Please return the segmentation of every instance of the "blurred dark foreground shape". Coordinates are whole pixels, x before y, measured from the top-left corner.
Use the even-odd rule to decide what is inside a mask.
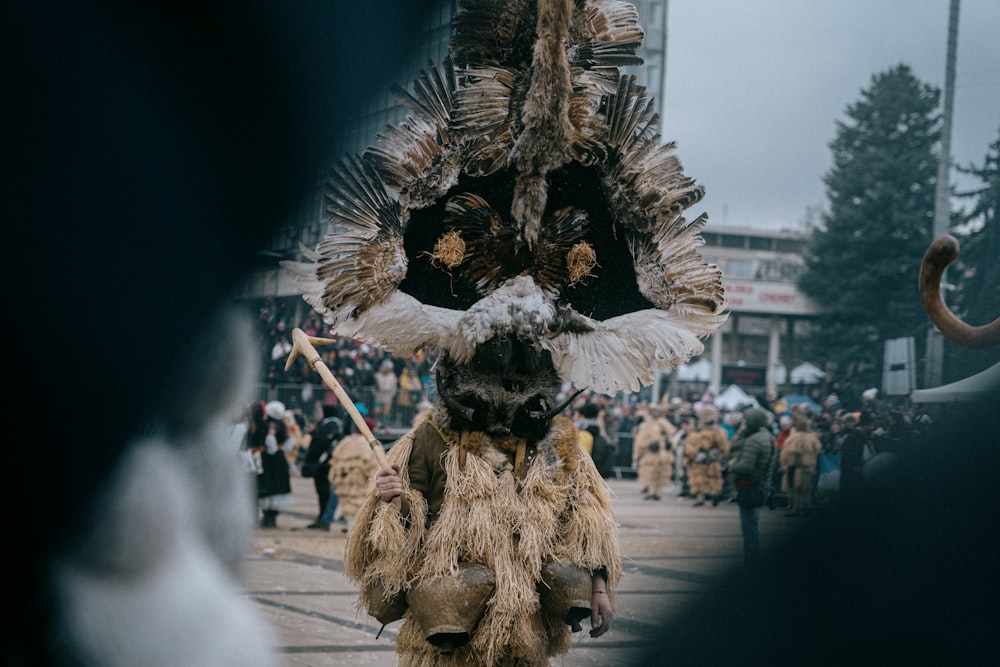
[[[947,665],[989,664],[997,660],[993,631],[999,621],[1000,576],[995,558],[1000,541],[1000,495],[997,491],[1000,466],[1000,390],[994,373],[981,373],[987,385],[963,392],[950,391],[951,401],[937,412],[938,419],[888,466],[866,469],[863,493],[812,520],[771,551],[759,569],[739,568],[656,638],[657,649],[644,656],[641,665],[772,665],[783,660],[805,665]],[[931,244],[922,262],[919,291],[927,316],[949,340],[964,347],[983,350],[997,346],[1000,318],[987,325],[972,327],[951,314],[939,296],[940,271],[957,256],[957,241],[945,235]]]
[[[21,426],[7,436],[6,480],[8,599],[16,605],[4,627],[4,664],[88,664],[95,658],[75,653],[59,628],[68,623],[52,578],[55,566],[72,571],[75,557],[91,573],[127,565],[142,570],[141,551],[158,541],[189,501],[199,510],[199,499],[152,496],[165,488],[154,483],[134,489],[119,475],[139,442],[159,442],[159,453],[174,451],[176,460],[150,467],[151,474],[221,488],[191,461],[192,445],[238,395],[239,337],[213,322],[269,237],[314,197],[325,166],[334,160],[347,122],[374,92],[386,89],[419,33],[425,2],[212,2],[190,7],[166,2],[6,3],[0,15],[7,75],[4,124],[6,249],[12,268],[7,279],[10,361],[6,374]],[[206,637],[166,636],[172,620],[150,616],[148,637],[119,637],[122,642],[150,640],[146,664],[171,664],[170,651]],[[111,489],[146,503],[131,519],[163,512],[163,523],[130,525],[128,510],[109,518]],[[225,526],[188,526],[209,551],[226,538]],[[150,612],[138,603],[132,616]]]

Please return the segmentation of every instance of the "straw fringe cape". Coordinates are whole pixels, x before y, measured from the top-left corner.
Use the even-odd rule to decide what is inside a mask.
[[[345,517],[354,517],[361,505],[367,498],[371,481],[377,469],[378,465],[370,446],[363,436],[357,433],[352,433],[341,440],[337,445],[331,458],[329,480],[334,484],[341,515]]]
[[[637,466],[637,483],[642,487],[648,489],[650,493],[656,495],[669,481],[675,458],[670,439],[675,429],[669,421],[662,417],[649,417],[642,422],[637,430],[634,438]],[[650,445],[655,442],[659,444],[656,452],[651,451]]]
[[[718,450],[720,456],[727,454],[729,450],[728,440],[724,431],[717,427],[711,427],[690,433],[686,438],[684,456],[689,466],[688,475],[689,492],[693,495],[702,494],[714,495],[721,492],[724,484],[721,467],[721,463],[719,459],[704,463],[694,461],[698,454],[703,452],[707,454],[714,449]]]
[[[572,635],[562,618],[546,617],[540,609],[538,592],[543,564],[550,561],[570,562],[591,571],[605,570],[614,606],[614,588],[621,576],[619,545],[607,485],[576,443],[576,430],[567,418],[555,417],[549,435],[537,444],[537,454],[520,484],[514,475],[505,443],[479,433],[461,434],[449,430],[447,412],[438,408],[389,449],[389,461],[401,467],[405,488],[402,516],[393,504],[382,502],[374,490],[361,508],[346,547],[346,575],[362,585],[358,606],[367,610],[371,586],[378,582],[389,596],[411,587],[415,580],[449,575],[461,561],[485,565],[495,572],[497,588],[469,644],[450,655],[442,655],[424,639],[408,609],[396,642],[401,665],[548,665],[548,657],[567,652]],[[409,467],[430,460],[440,460],[448,478],[442,498],[428,497],[411,485],[411,476],[425,474]]]

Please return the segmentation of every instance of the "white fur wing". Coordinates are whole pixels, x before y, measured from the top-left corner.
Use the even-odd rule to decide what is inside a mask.
[[[459,321],[465,315],[464,311],[450,309],[424,304],[406,293],[396,290],[383,300],[353,318],[336,324],[334,329],[338,335],[359,338],[372,345],[384,346],[395,354],[408,356],[425,346],[439,347],[452,350],[469,346],[469,342],[460,334]]]
[[[682,315],[666,311],[649,309],[609,319],[602,322],[592,321],[594,331],[585,334],[565,333],[543,340],[542,344],[552,355],[554,365],[561,378],[580,388],[588,388],[599,393],[613,394],[619,391],[634,392],[653,382],[657,371],[668,370],[703,352],[704,348],[700,338],[714,332],[726,319],[728,315],[711,312],[707,309],[689,310]]]

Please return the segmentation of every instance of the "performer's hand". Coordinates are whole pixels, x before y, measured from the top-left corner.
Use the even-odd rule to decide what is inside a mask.
[[[606,585],[603,579],[599,579],[603,586],[594,585],[593,590],[591,604],[592,611],[590,636],[593,638],[599,637],[606,633],[611,627],[613,618],[613,613]]]
[[[379,493],[380,498],[384,501],[388,502],[403,494],[404,490],[402,477],[400,475],[400,470],[398,466],[394,465],[393,466],[380,469],[376,474],[375,479],[375,483]]]

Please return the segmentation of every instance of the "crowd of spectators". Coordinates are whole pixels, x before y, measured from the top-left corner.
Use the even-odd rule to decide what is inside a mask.
[[[407,429],[418,412],[434,403],[434,366],[438,353],[432,349],[422,350],[410,357],[401,357],[360,341],[333,335],[314,311],[308,310],[302,322],[295,322],[285,301],[273,300],[259,305],[256,330],[260,342],[262,377],[262,399],[279,399],[310,422],[320,420],[324,405],[337,404],[336,395],[325,387],[318,375],[300,358],[286,372],[285,367],[291,347],[291,330],[298,326],[308,335],[335,340],[334,344],[317,348],[324,361],[364,415],[382,430]],[[877,457],[885,461],[912,444],[930,425],[930,418],[910,405],[882,405],[875,389],[856,391],[849,385],[837,386],[819,402],[810,402],[811,428],[823,444],[815,480],[817,499],[821,502],[861,482],[861,470]],[[666,395],[654,405],[646,393],[611,396],[584,392],[575,399],[570,409],[580,430],[595,426],[611,450],[614,466],[603,465],[606,474],[634,476],[637,464],[631,444],[640,424],[654,412],[682,433],[685,422],[696,422],[699,410],[706,405],[720,407],[719,425],[732,443],[738,437],[744,409],[760,406],[771,415],[771,426],[779,451],[791,430],[792,405],[777,396],[759,396],[750,403],[729,410],[715,405],[715,393],[710,389],[702,394],[686,397]],[[684,495],[682,466],[676,466],[672,476],[678,494]],[[575,390],[571,385],[561,387],[556,400],[563,401]],[[773,481],[779,489],[780,478]]]
[[[718,425],[724,432],[732,448],[727,458],[731,459],[737,451],[744,411],[752,407],[762,407],[769,416],[769,425],[780,452],[793,428],[792,412],[799,411],[809,414],[806,429],[817,436],[821,446],[815,468],[811,470],[814,508],[827,507],[844,496],[858,493],[867,480],[887,468],[901,455],[912,453],[934,436],[932,419],[920,407],[906,403],[881,403],[877,390],[872,388],[860,393],[856,405],[844,405],[836,393],[831,392],[820,403],[790,404],[777,397],[765,398],[731,409],[723,409],[715,405],[713,392],[709,391],[696,398],[666,397],[655,405],[639,395],[615,398],[583,392],[573,403],[574,420],[580,429],[596,424],[616,452],[615,476],[635,476],[640,467],[633,444],[644,420],[666,421],[669,435],[665,446],[672,450],[671,461],[677,461],[670,475],[674,495],[698,501],[688,490],[683,447],[686,434],[695,430],[704,407],[711,406],[719,411]],[[783,488],[782,479],[789,471],[779,466],[770,485],[774,496],[780,504]],[[729,478],[714,503],[735,501],[735,490]],[[657,499],[657,489],[650,489],[640,474],[641,492]]]
[[[311,420],[320,419],[323,405],[338,404],[337,396],[323,385],[321,378],[301,357],[286,371],[285,366],[292,347],[291,331],[297,327],[309,336],[335,340],[333,344],[316,347],[324,362],[357,406],[363,416],[371,418],[379,428],[407,427],[421,407],[433,402],[435,396],[433,367],[437,357],[436,349],[421,350],[409,357],[396,356],[381,348],[351,338],[335,336],[314,311],[309,311],[301,322],[293,322],[293,317],[284,301],[277,300],[264,303],[257,311],[257,335],[260,345],[263,398],[276,398],[304,413]]]

